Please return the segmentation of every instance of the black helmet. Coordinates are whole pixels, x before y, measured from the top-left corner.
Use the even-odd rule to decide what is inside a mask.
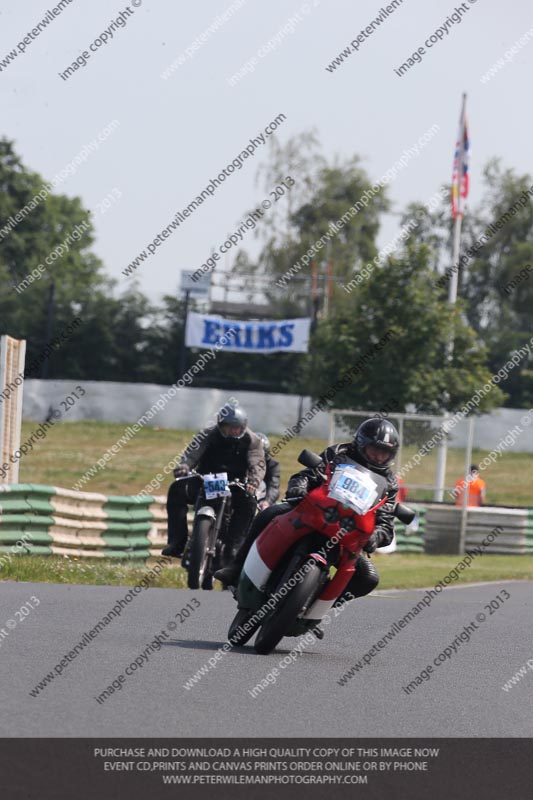
[[[226,438],[234,438],[238,439],[243,436],[248,422],[246,414],[240,406],[230,403],[226,403],[219,411],[217,417],[217,427],[222,436]],[[232,433],[231,429],[235,427],[239,427],[239,433]]]
[[[260,438],[263,444],[264,448],[265,455],[267,456],[269,455],[270,447],[271,447],[270,442],[268,438],[265,433],[259,432],[257,432],[258,437]]]
[[[399,436],[394,425],[387,420],[379,417],[375,417],[364,421],[357,429],[354,434],[353,443],[357,451],[368,463],[372,468],[378,471],[385,472],[394,460],[399,447]],[[387,457],[384,461],[379,462],[373,459],[367,454],[366,450],[369,446],[373,446],[379,450],[386,453]]]

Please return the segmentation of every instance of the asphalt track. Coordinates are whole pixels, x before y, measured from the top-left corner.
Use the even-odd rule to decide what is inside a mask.
[[[286,638],[271,656],[257,656],[251,646],[229,652],[189,691],[182,686],[222,645],[236,605],[229,593],[160,589],[143,590],[71,663],[34,698],[30,692],[127,591],[128,587],[77,586],[0,582],[0,627],[9,634],[0,641],[0,735],[15,737],[104,736],[226,736],[533,737],[532,671],[507,693],[500,688],[533,654],[533,582],[508,582],[447,588],[344,686],[337,684],[338,678],[422,598],[424,590],[392,591],[355,601],[327,627],[325,638],[306,647],[295,663],[281,670],[278,665],[298,641]],[[469,640],[409,696],[402,690],[481,612],[487,616]],[[162,629],[170,638],[102,704],[94,699],[139,655]],[[33,594],[42,602],[11,630],[5,624]],[[248,692],[276,666],[280,672],[275,682],[254,698]],[[512,596],[492,615],[484,606],[504,589]],[[175,616],[195,596],[201,605],[182,624]]]

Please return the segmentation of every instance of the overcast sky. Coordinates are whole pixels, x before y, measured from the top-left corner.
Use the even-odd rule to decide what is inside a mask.
[[[528,0],[464,0],[461,23],[447,24],[447,32],[400,78],[395,72],[462,4],[447,1],[403,0],[333,73],[324,69],[388,4],[374,0],[269,0],[206,0],[197,4],[159,0],[134,0],[130,3],[73,0],[38,36],[22,41],[56,4],[37,0],[0,3],[0,63],[12,49],[20,52],[0,73],[2,96],[2,134],[13,140],[25,164],[50,180],[114,119],[121,123],[77,171],[63,182],[60,190],[92,208],[116,188],[122,195],[105,214],[95,214],[96,251],[121,288],[131,282],[121,272],[197,194],[282,112],[287,118],[275,134],[281,141],[316,126],[325,157],[360,155],[371,178],[376,180],[435,123],[440,129],[418,157],[412,159],[389,187],[396,211],[411,201],[428,199],[450,178],[462,91],[467,91],[471,138],[471,203],[475,205],[481,195],[480,173],[489,156],[500,155],[504,164],[521,172],[531,171],[531,79],[533,63],[533,8]],[[266,146],[261,146],[136,271],[142,289],[155,301],[164,293],[177,293],[181,269],[197,269],[237,226],[248,209],[265,197],[255,184],[256,169],[266,157]],[[479,78],[531,29],[531,37],[487,84]],[[205,31],[204,40],[166,81],[160,75]],[[388,216],[378,239],[383,245],[398,232],[398,217]],[[86,64],[64,81],[60,76],[85,50],[91,54]],[[228,80],[255,55],[255,70],[230,87]],[[91,53],[90,46],[106,29],[114,37]],[[278,34],[278,45],[270,52],[261,49]],[[124,27],[112,24],[123,10]],[[230,6],[235,12],[225,20],[220,18]],[[250,234],[243,246],[256,249]],[[219,15],[217,31],[207,31]]]

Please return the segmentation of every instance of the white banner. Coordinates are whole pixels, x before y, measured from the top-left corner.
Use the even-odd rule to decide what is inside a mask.
[[[186,329],[186,346],[207,349],[219,344],[225,351],[269,354],[276,352],[307,352],[311,318],[303,318],[284,320],[243,321],[223,319],[219,317],[188,312]]]

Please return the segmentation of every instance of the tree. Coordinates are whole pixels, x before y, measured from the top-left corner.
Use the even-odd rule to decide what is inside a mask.
[[[384,266],[377,269],[350,294],[337,297],[336,314],[320,322],[312,343],[312,356],[308,360],[308,379],[313,396],[318,397],[327,392],[343,373],[368,353],[390,330],[390,339],[362,369],[361,373],[331,401],[336,407],[370,409],[377,409],[393,399],[401,410],[411,403],[421,412],[435,413],[442,410],[445,397],[447,410],[458,410],[491,376],[485,365],[486,350],[479,342],[474,332],[463,320],[460,306],[453,310],[443,302],[434,287],[434,273],[430,265],[430,252],[426,245],[409,245],[397,257],[389,259]],[[479,411],[501,404],[504,395],[496,388],[480,402]],[[452,323],[455,329],[455,344],[452,362],[446,360],[446,348]]]
[[[278,185],[285,189],[281,199],[275,200],[262,221],[262,225],[257,229],[259,237],[272,246],[284,246],[299,233],[294,227],[293,214],[295,210],[305,204],[314,190],[317,171],[327,165],[321,153],[318,137],[315,128],[293,137],[283,144],[274,136],[269,140],[268,161],[257,169],[256,182],[267,199]],[[295,182],[288,187],[283,183],[288,178]]]
[[[0,273],[2,305],[2,328],[14,336],[27,339],[27,360],[31,361],[46,344],[47,333],[48,299],[52,282],[55,290],[55,320],[70,320],[79,313],[79,309],[94,296],[95,290],[101,290],[106,286],[101,263],[88,249],[93,241],[93,233],[88,210],[84,209],[79,198],[70,199],[63,195],[45,194],[44,199],[36,197],[43,189],[45,182],[38,174],[26,170],[15,152],[11,142],[3,138],[0,142],[0,220],[4,221],[0,254]],[[22,214],[19,222],[10,230],[9,218],[17,220],[16,215],[27,206],[34,209]]]
[[[376,255],[375,241],[379,227],[379,214],[389,207],[383,188],[369,194],[371,198],[354,213],[349,212],[371,188],[371,181],[356,156],[344,162],[336,161],[329,165],[319,152],[316,134],[311,131],[289,140],[283,147],[274,142],[270,151],[270,161],[259,173],[262,183],[262,191],[266,194],[289,175],[294,182],[268,212],[258,229],[263,245],[253,274],[265,275],[270,279],[265,293],[269,301],[278,308],[280,316],[300,315],[313,312],[311,300],[311,260],[315,261],[320,293],[324,297],[327,285],[327,263],[331,264],[334,283],[343,283],[355,266],[361,266]],[[331,223],[336,223],[345,215],[337,233],[332,234]],[[314,244],[317,251],[311,258],[304,258]]]
[[[257,302],[258,285],[278,318],[311,315],[317,324],[309,355],[282,353],[269,356],[221,352],[195,380],[195,384],[321,394],[389,328],[395,332],[387,346],[334,402],[367,407],[380,405],[388,388],[403,407],[410,402],[425,410],[455,409],[508,360],[512,351],[530,341],[533,315],[533,194],[531,177],[505,168],[495,159],[484,170],[485,192],[480,208],[468,211],[463,222],[462,253],[468,254],[459,271],[459,303],[453,312],[447,305],[447,287],[436,280],[450,264],[452,225],[448,203],[431,212],[415,202],[406,209],[403,219],[410,231],[396,253],[349,294],[344,290],[355,274],[376,257],[380,214],[389,208],[385,190],[375,190],[358,157],[329,163],[323,158],[314,130],[281,144],[270,139],[270,158],[258,174],[264,200],[279,186],[284,187],[253,231],[263,244],[257,259],[239,250],[231,271],[248,303]],[[0,139],[0,331],[27,340],[27,365],[38,359],[50,336],[58,335],[77,316],[83,321],[48,358],[47,377],[168,383],[177,380],[179,352],[184,336],[184,301],[169,295],[155,308],[134,284],[118,298],[114,281],[106,277],[102,263],[91,250],[95,236],[91,216],[80,200],[48,190],[42,177],[24,166],[9,139]],[[533,356],[514,369],[505,384],[508,405],[533,405]],[[444,351],[453,325],[455,340],[453,362],[447,362]],[[496,389],[481,408],[493,406],[504,397]],[[311,279],[313,261],[319,292],[313,297]],[[326,277],[331,268],[334,290],[329,297]],[[196,351],[187,351],[187,368],[197,359]],[[322,317],[328,297],[327,319]]]
[[[507,361],[513,351],[529,341],[533,316],[533,198],[529,192],[533,184],[531,175],[517,175],[512,169],[504,169],[497,158],[488,162],[483,172],[485,189],[480,208],[468,209],[463,220],[461,248],[462,261],[458,273],[458,295],[462,300],[464,313],[469,324],[486,347],[488,368],[494,373]],[[408,237],[410,244],[424,244],[431,248],[430,262],[436,273],[442,273],[451,266],[451,247],[453,224],[447,203],[436,211],[427,215]],[[533,394],[533,357],[529,357],[513,370],[505,386],[507,396],[506,405],[513,407],[528,405]],[[447,301],[448,281],[439,290],[443,304]],[[416,210],[416,206],[410,206],[403,222]]]

